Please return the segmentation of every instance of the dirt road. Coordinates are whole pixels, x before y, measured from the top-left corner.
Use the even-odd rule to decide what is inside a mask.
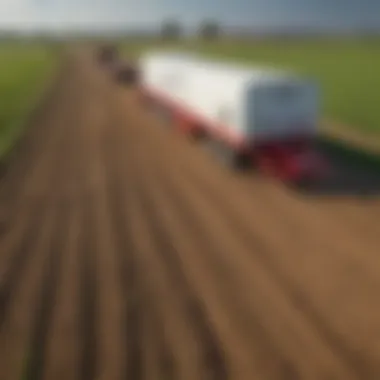
[[[350,197],[322,199],[303,197],[266,180],[230,173],[206,150],[165,127],[144,111],[133,93],[114,85],[86,54],[75,52],[70,55],[50,99],[38,116],[1,184],[0,213],[2,219],[0,241],[0,379],[90,380],[94,379],[167,380],[287,379],[340,380],[380,378],[380,229],[376,219],[380,213],[379,200],[360,201]]]

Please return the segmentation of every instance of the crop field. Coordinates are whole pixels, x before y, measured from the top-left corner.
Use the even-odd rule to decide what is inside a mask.
[[[183,44],[166,43],[161,46],[167,48],[189,49],[213,56],[229,60],[237,60],[251,64],[267,64],[295,71],[299,73],[316,79],[320,84],[323,97],[323,116],[346,125],[361,132],[380,135],[380,113],[377,102],[380,98],[380,45],[378,40],[358,41],[321,41],[317,40],[307,41],[285,41],[226,41],[203,43],[187,42]],[[126,43],[124,49],[126,54],[136,54],[149,48],[159,48],[156,43]]]
[[[41,45],[31,45],[19,43],[4,43],[0,45],[0,157],[6,154],[12,147],[15,141],[21,132],[25,121],[33,107],[38,100],[47,82],[53,74],[56,62],[56,54],[49,47]]]
[[[380,378],[380,318],[379,201],[380,181],[363,171],[345,165],[337,166],[343,171],[316,191],[297,191],[251,171],[238,174],[224,166],[210,146],[190,139],[176,128],[176,123],[165,123],[145,106],[138,91],[115,82],[114,75],[96,61],[94,50],[75,46],[61,53],[62,63],[35,122],[28,124],[28,133],[0,179],[0,380],[25,380],[285,380],[374,380]],[[2,98],[15,108],[4,120],[16,120],[19,111],[39,93],[39,79],[52,75],[56,57],[39,47],[16,52],[17,64],[11,65],[11,51],[4,48],[2,64],[11,72],[17,71]],[[125,51],[137,53],[146,46],[136,44]]]

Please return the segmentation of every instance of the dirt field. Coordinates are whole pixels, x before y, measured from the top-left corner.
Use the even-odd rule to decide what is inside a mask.
[[[330,197],[302,196],[271,181],[229,172],[206,150],[160,124],[141,107],[134,94],[112,83],[85,52],[73,52],[69,57],[51,97],[38,115],[1,183],[0,197],[0,380],[90,380],[95,379],[203,380],[302,379],[324,380],[380,379],[380,229],[378,221],[380,201],[375,199],[359,200],[352,196]]]

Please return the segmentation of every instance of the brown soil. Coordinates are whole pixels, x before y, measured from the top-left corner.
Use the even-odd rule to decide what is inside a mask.
[[[142,107],[134,93],[112,83],[87,52],[70,52],[53,92],[1,182],[0,209],[3,220],[0,238],[0,380],[29,379],[64,380],[121,379],[142,380],[261,379],[370,380],[380,379],[380,261],[379,257],[380,237],[377,220],[380,210],[379,201],[370,199],[305,197],[274,182],[251,175],[233,173],[219,163],[210,152],[160,123]]]

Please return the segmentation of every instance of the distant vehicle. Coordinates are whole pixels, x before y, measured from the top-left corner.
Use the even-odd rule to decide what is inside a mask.
[[[118,56],[117,48],[113,45],[104,45],[99,48],[98,54],[98,58],[101,63],[107,64],[111,64],[115,62],[117,60]]]
[[[98,58],[100,62],[105,65],[111,74],[114,80],[118,81],[117,82],[129,85],[133,85],[137,80],[138,75],[136,67],[131,62],[127,62],[120,57],[118,53],[117,48],[113,45],[104,45],[99,48],[98,53]]]
[[[116,63],[113,68],[113,74],[116,81],[122,84],[126,85],[131,86],[135,85],[138,81],[138,71],[134,64],[131,62],[119,61],[121,62]]]
[[[319,93],[317,85],[313,82],[285,72],[268,68],[251,68],[240,65],[209,60],[193,54],[151,52],[142,56],[139,63],[140,77],[140,86],[144,99],[157,109],[183,131],[195,137],[207,138],[213,143],[233,167],[252,164],[264,172],[277,177],[286,182],[302,183],[316,179],[323,175],[325,167],[324,159],[318,155],[314,148],[314,144],[318,131],[319,105]]]

